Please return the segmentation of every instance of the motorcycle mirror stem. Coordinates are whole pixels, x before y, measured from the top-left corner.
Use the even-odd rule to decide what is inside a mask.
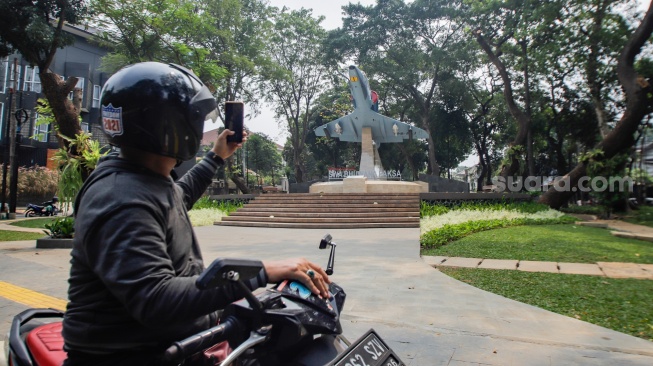
[[[325,249],[329,246],[331,248],[328,262],[327,267],[325,271],[328,275],[333,275],[334,259],[335,253],[336,243],[332,242],[332,236],[327,233],[321,240],[319,245],[319,249]]]
[[[244,293],[245,294],[245,298],[249,304],[255,312],[254,324],[256,329],[261,326],[261,319],[263,311],[263,306],[259,300],[253,294],[251,290],[240,280],[240,276],[239,272],[233,270],[226,273],[226,279],[230,281],[235,282]]]

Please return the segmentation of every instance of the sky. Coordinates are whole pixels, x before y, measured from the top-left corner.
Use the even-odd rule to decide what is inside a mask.
[[[323,15],[325,18],[321,25],[328,30],[339,28],[342,24],[342,6],[352,3],[360,3],[364,5],[371,5],[376,4],[376,0],[334,0],[320,1],[298,0],[269,0],[271,6],[281,7],[285,6],[293,10],[297,10],[301,8],[313,9],[313,15],[318,16]],[[261,109],[261,113],[252,119],[245,120],[245,125],[248,130],[265,134],[279,144],[284,145],[287,135],[274,118],[271,106],[264,104]],[[204,130],[211,130],[222,127],[222,122],[215,123],[207,123]]]

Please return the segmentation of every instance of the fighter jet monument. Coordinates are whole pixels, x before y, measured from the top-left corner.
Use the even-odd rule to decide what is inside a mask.
[[[378,152],[378,148],[381,143],[400,143],[407,139],[427,139],[428,135],[424,130],[378,113],[378,96],[370,89],[368,79],[358,67],[351,65],[348,70],[349,76],[348,84],[350,88],[354,109],[352,113],[320,126],[314,130],[316,136],[336,138],[341,141],[361,143],[361,159],[359,169],[360,174],[371,180],[377,180],[382,176],[383,168]]]

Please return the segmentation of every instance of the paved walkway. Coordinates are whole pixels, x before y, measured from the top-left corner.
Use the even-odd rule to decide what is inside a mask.
[[[653,365],[653,342],[634,337],[508,299],[473,287],[436,271],[419,256],[419,229],[389,229],[329,230],[337,246],[333,280],[343,287],[348,295],[341,320],[345,336],[353,340],[370,328],[374,328],[409,366],[456,365]],[[311,229],[299,230],[208,226],[195,229],[204,256],[207,261],[217,257],[281,259],[300,255],[318,263],[326,264],[329,252],[318,250],[318,241],[327,231]],[[36,292],[55,299],[65,299],[70,256],[67,249],[36,250],[33,241],[0,242],[0,281],[17,288]],[[31,305],[0,296],[0,334],[6,334],[9,322],[13,316]]]
[[[612,278],[627,278],[648,279],[653,280],[653,264],[645,264],[614,262],[582,263],[549,262],[545,261],[505,260],[475,258],[432,256],[422,256],[424,261],[435,268],[440,267],[456,267],[489,269],[508,270],[516,270],[530,272],[542,272],[602,276]]]

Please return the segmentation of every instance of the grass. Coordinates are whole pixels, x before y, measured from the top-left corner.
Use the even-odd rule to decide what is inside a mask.
[[[653,314],[650,306],[653,302],[653,280],[622,279],[615,279],[592,276],[555,274],[551,273],[536,273],[506,270],[497,270],[439,267],[440,271],[452,277],[481,289],[554,312],[648,340],[653,342]]]
[[[422,249],[422,255],[441,256],[453,256],[479,258],[533,260],[538,261],[554,261],[580,263],[615,262],[653,263],[653,243],[639,240],[614,237],[606,229],[586,227],[564,224],[552,225],[518,226],[476,233],[435,249]]]
[[[645,206],[640,206],[640,208],[629,213],[629,216],[625,217],[623,221],[629,222],[635,224],[643,225],[653,227],[653,207]]]
[[[56,218],[33,218],[35,219],[30,219],[18,221],[11,223],[11,225],[20,227],[29,228],[42,228],[44,229],[46,224],[50,224],[56,220]]]
[[[0,241],[15,241],[30,240],[34,240],[42,238],[45,236],[45,233],[41,233],[25,232],[16,231],[0,230]]]

